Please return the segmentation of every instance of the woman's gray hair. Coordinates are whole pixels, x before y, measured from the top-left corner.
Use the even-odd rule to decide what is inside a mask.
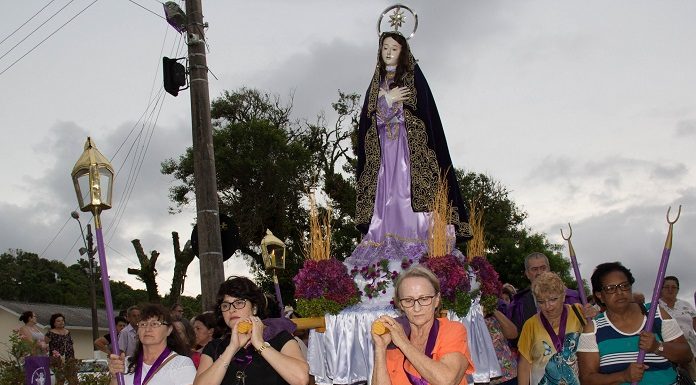
[[[408,278],[424,278],[431,284],[435,291],[436,295],[440,293],[440,281],[434,273],[423,265],[415,265],[401,272],[394,284],[394,305],[400,310],[400,287],[403,281]],[[440,304],[435,310],[436,314],[440,313],[441,301]]]

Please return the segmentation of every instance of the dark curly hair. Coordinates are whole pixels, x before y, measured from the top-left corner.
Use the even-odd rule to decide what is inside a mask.
[[[597,293],[602,291],[603,285],[603,280],[609,273],[616,272],[620,272],[624,274],[631,285],[634,285],[635,279],[630,270],[624,266],[619,262],[608,262],[600,264],[596,267],[591,277],[592,290],[595,295],[595,299],[598,304],[604,305],[596,294]]]
[[[24,311],[18,319],[26,324],[33,315],[34,317],[34,312],[32,311]]]
[[[159,304],[149,304],[142,307],[141,314],[141,321],[147,321],[154,318],[162,322],[164,327],[172,327],[172,319],[168,310],[163,306]],[[174,329],[168,336],[166,340],[168,348],[180,355],[185,356],[189,356],[191,353],[187,346],[178,333]],[[134,373],[138,361],[138,357],[142,354],[143,347],[140,341],[138,339],[133,356],[129,357],[128,364],[127,373]]]
[[[65,322],[65,318],[63,314],[59,313],[54,313],[56,314],[52,314],[49,321],[50,328],[55,328],[55,321],[59,318],[63,318]]]
[[[249,278],[240,276],[231,276],[221,284],[218,291],[215,312],[219,325],[229,329],[225,324],[220,307],[226,295],[240,299],[245,299],[249,301],[251,305],[256,307],[256,314],[259,318],[263,319],[267,318],[268,311],[266,298],[262,290],[252,281]]]
[[[404,79],[406,72],[410,70],[409,66],[410,50],[406,38],[399,33],[391,32],[385,32],[380,36],[378,57],[380,80],[384,79],[386,75],[386,64],[382,57],[382,48],[384,40],[389,37],[395,40],[401,47],[400,55],[398,59],[395,73],[394,82],[390,87],[390,89],[399,86],[404,86]]]

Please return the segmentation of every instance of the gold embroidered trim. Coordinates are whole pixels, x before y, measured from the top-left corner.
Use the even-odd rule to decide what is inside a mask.
[[[374,203],[376,195],[377,181],[378,172],[381,160],[381,150],[378,137],[375,117],[370,115],[371,123],[366,133],[364,142],[365,160],[363,171],[357,180],[356,191],[356,215],[355,222],[358,224],[370,224],[374,209]]]
[[[428,147],[428,138],[424,122],[408,110],[406,105],[415,111],[417,103],[417,92],[415,86],[415,58],[409,53],[409,69],[405,72],[404,86],[409,88],[410,94],[409,98],[403,101],[405,121],[410,159],[411,189],[412,209],[416,212],[428,212],[428,205],[432,202],[440,170],[434,150]],[[358,176],[356,186],[356,212],[355,223],[360,224],[370,224],[374,210],[374,203],[376,195],[378,173],[381,161],[381,152],[375,116],[379,94],[380,85],[378,60],[368,93],[367,117],[372,121],[365,135],[365,161],[363,172]],[[451,218],[451,224],[455,225],[457,235],[470,239],[472,235],[470,224],[462,220],[457,207],[453,207]]]
[[[411,193],[412,207],[415,212],[427,212],[434,198],[440,170],[434,150],[428,147],[428,138],[424,121],[413,115],[411,111],[404,109],[404,118],[406,126],[410,159],[411,177]]]

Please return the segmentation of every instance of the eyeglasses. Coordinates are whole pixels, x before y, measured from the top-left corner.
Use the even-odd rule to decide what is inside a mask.
[[[433,300],[433,298],[437,296],[437,293],[436,295],[424,296],[422,296],[416,299],[412,298],[403,298],[399,300],[400,303],[402,307],[406,308],[410,308],[414,306],[416,302],[421,306],[427,306],[431,304]]]
[[[137,323],[138,327],[144,329],[148,327],[148,326],[154,329],[161,327],[163,325],[169,325],[168,323],[160,321],[143,321]]]
[[[620,291],[629,291],[632,287],[631,283],[627,282],[623,283],[614,285],[607,285],[602,288],[602,292],[603,291],[608,294],[612,294],[616,292],[618,288],[622,290]]]
[[[223,301],[219,306],[221,311],[224,312],[229,311],[232,307],[235,309],[241,309],[245,307],[247,302],[245,299],[238,299],[232,302],[227,302]]]
[[[545,300],[537,300],[537,304],[538,306],[551,305],[555,305],[560,299],[560,297],[557,297],[553,298],[549,298]]]

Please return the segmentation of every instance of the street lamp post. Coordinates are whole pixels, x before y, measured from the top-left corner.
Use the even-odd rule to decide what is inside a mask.
[[[113,312],[113,307],[109,281],[100,215],[101,211],[112,208],[112,198],[114,171],[109,161],[94,146],[89,136],[84,146],[84,151],[76,163],[71,174],[77,196],[79,208],[84,212],[93,212],[97,243],[97,247],[101,269],[101,278],[105,300],[105,304],[113,354],[119,355],[117,335]],[[118,373],[117,378],[118,385],[124,385],[123,373]]]
[[[76,219],[79,225],[84,246],[85,247],[79,249],[80,256],[87,254],[89,265],[89,274],[90,296],[91,307],[92,327],[92,334],[93,342],[99,338],[98,327],[98,317],[97,312],[96,297],[94,260],[95,251],[93,249],[91,229],[90,225],[88,225],[88,235],[86,239],[79,217],[79,213],[76,211],[72,211],[71,214],[72,218]],[[87,239],[89,239],[89,245],[87,240]]]
[[[285,262],[286,246],[281,240],[274,236],[272,232],[269,229],[261,242],[261,246],[262,256],[265,268],[273,271],[273,278],[276,297],[280,311],[281,317],[284,317],[284,307],[281,295],[278,277],[277,276],[277,269],[285,269]]]

